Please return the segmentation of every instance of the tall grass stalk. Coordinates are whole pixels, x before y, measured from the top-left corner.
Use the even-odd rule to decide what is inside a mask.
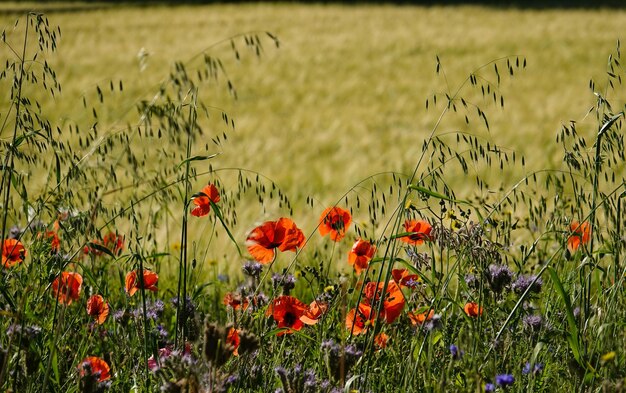
[[[620,51],[609,61],[607,89],[596,95],[593,147],[588,149],[584,122],[564,124],[556,140],[564,149],[565,169],[526,170],[524,157],[493,142],[498,140],[485,108],[504,108],[503,81],[527,67],[524,57],[501,57],[476,69],[455,85],[437,56],[435,66],[444,90],[428,97],[426,107],[437,112],[409,169],[378,172],[352,185],[332,205],[350,212],[352,226],[337,224],[329,229],[323,216],[316,225],[301,225],[301,215],[316,216],[322,198],[307,196],[306,207],[292,203],[274,181],[255,170],[213,164],[235,123],[223,110],[203,103],[205,86],[222,79],[233,99],[237,95],[221,61],[204,53],[189,63],[175,63],[168,78],[158,85],[156,95],[137,104],[139,122],[121,129],[104,128],[101,115],[122,91],[122,82],[98,85],[85,95],[80,121],[52,127],[29,95],[52,81],[55,75],[45,60],[27,58],[36,35],[40,53],[55,47],[54,35],[41,15],[30,14],[13,63],[0,78],[12,80],[11,98],[2,127],[15,121],[11,134],[5,138],[2,161],[2,241],[11,237],[25,247],[19,256],[3,251],[1,328],[8,333],[0,339],[0,389],[99,393],[105,391],[235,392],[331,393],[339,390],[378,391],[472,391],[499,390],[545,392],[561,385],[567,391],[609,391],[621,389],[624,335],[623,217],[624,180],[623,121]],[[219,189],[220,200],[210,200],[210,215],[191,217],[190,207],[207,182]],[[258,224],[237,214],[241,205],[257,205],[261,247],[271,254],[255,255],[250,229]],[[352,240],[363,240],[376,248],[357,269]],[[264,51],[260,35],[245,34],[242,44],[259,58]],[[161,240],[180,228],[180,251],[173,256]],[[419,242],[404,230],[414,218],[428,225]],[[449,178],[458,176],[475,183],[473,192],[460,194]],[[58,280],[65,273],[81,274],[82,286],[63,288]],[[41,184],[32,184],[31,168],[39,168],[50,177]],[[279,216],[292,218],[300,227],[271,226]],[[159,286],[147,284],[143,272],[152,269]],[[339,239],[317,236],[327,230],[343,230]],[[235,58],[240,60],[239,41],[229,41]],[[523,176],[511,184],[510,167]],[[592,234],[584,233],[577,219],[590,226]],[[30,72],[41,65],[43,76]],[[371,311],[360,316],[361,304]],[[241,252],[244,241],[251,255]]]

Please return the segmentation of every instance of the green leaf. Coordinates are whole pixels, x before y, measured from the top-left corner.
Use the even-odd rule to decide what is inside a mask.
[[[408,270],[414,274],[417,274],[424,283],[429,286],[433,286],[430,280],[409,262],[403,259],[399,258],[395,258],[395,261],[400,263],[405,266]]]
[[[535,365],[537,362],[538,355],[545,345],[545,343],[541,342],[541,341],[537,343],[533,351],[530,361],[531,365]]]
[[[234,244],[235,245],[240,256],[244,256],[243,255],[239,246],[231,232],[228,227],[224,221],[221,211],[217,205],[209,198],[209,202],[216,216],[220,221],[225,230],[226,230],[227,234]]]
[[[291,329],[289,328],[276,328],[266,333],[265,336],[269,336],[276,335],[279,333],[284,332],[290,332],[294,334],[312,341],[316,341],[313,338],[307,335],[300,331]]]
[[[26,133],[25,133],[16,137],[13,143],[13,148],[16,149],[26,140],[30,138],[35,135],[37,135],[45,139],[45,135],[38,131],[31,131]]]
[[[356,391],[350,389],[352,384],[358,381],[358,379],[363,375],[358,374],[351,377],[351,378],[346,381],[346,386],[345,384],[344,392],[349,392]]]
[[[391,240],[408,236],[413,235],[416,233],[414,232],[401,232],[403,233],[398,233],[391,236],[390,235],[390,240]]]
[[[603,125],[599,131],[598,133],[598,137],[602,136],[618,119],[624,115],[624,114],[625,113],[621,112],[616,115],[615,115],[605,123]]]
[[[12,310],[15,310],[15,302],[11,295],[9,294],[4,286],[0,286],[0,291],[3,295],[5,299],[10,306],[11,311]]]
[[[106,254],[110,256],[115,259],[116,258],[114,254],[106,247],[100,244],[92,242],[88,242],[86,245],[90,248],[92,248],[96,250]]]
[[[195,287],[193,293],[192,298],[193,300],[197,300],[203,293],[204,289],[214,284],[211,282],[209,282]]]
[[[548,267],[547,269],[554,284],[557,293],[562,299],[565,305],[565,308],[568,326],[568,336],[567,340],[569,344],[575,359],[581,366],[585,366],[582,360],[580,350],[579,333],[578,326],[575,319],[569,296],[566,292],[556,272],[552,267]]]
[[[216,154],[206,155],[198,155],[190,157],[184,160],[178,165],[176,169],[178,169],[182,166],[190,162],[195,161],[202,161],[206,160],[211,159],[219,155],[221,153],[214,153]]]
[[[416,185],[409,185],[409,189],[415,190],[422,193],[435,198],[444,200],[455,203],[471,205],[472,204],[468,201],[462,200],[456,200],[434,191],[432,191],[424,187]]]
[[[56,184],[59,185],[60,185],[61,181],[61,166],[60,159],[56,151],[55,152],[56,170]]]
[[[432,344],[436,346],[443,338],[443,333],[439,331],[436,331],[434,335],[432,335]]]
[[[60,385],[60,376],[58,364],[58,358],[57,351],[54,351],[52,359],[52,368],[55,380],[57,386]]]

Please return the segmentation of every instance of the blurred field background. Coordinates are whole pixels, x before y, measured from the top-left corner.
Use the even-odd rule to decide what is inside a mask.
[[[248,168],[273,179],[292,201],[295,220],[310,234],[320,213],[361,179],[384,170],[410,174],[419,156],[421,145],[434,126],[441,108],[425,110],[425,101],[432,93],[453,90],[475,69],[502,56],[517,55],[527,58],[527,69],[512,79],[504,78],[500,91],[506,100],[504,109],[489,106],[489,101],[476,101],[490,116],[490,132],[475,120],[466,128],[462,115],[448,115],[438,132],[462,130],[485,137],[497,145],[526,156],[526,169],[506,173],[506,178],[495,177],[489,187],[498,188],[500,180],[511,186],[529,170],[561,167],[562,149],[554,141],[561,124],[581,120],[590,134],[595,133],[595,121],[584,117],[596,98],[588,88],[591,77],[601,83],[607,59],[626,25],[626,11],[619,9],[528,9],[473,6],[437,6],[258,4],[163,6],[99,6],[95,3],[45,4],[50,22],[61,27],[62,35],[58,52],[48,60],[56,70],[64,92],[54,101],[45,101],[44,110],[54,122],[89,122],[90,111],[83,110],[82,96],[94,101],[96,86],[122,80],[125,92],[108,100],[99,113],[100,129],[116,129],[137,121],[136,102],[153,97],[175,61],[192,61],[204,51],[221,59],[237,90],[238,100],[232,98],[223,84],[203,86],[204,102],[224,110],[236,121],[236,129],[220,149],[221,155],[212,162],[214,168]],[[269,31],[280,39],[280,49],[266,39],[261,59],[246,51],[238,40],[242,60],[235,60],[229,39],[242,33]],[[241,241],[254,222],[290,214],[276,209],[264,212],[257,203],[236,208],[241,226],[234,231]],[[0,26],[19,40],[20,28],[12,29],[19,10],[38,9],[38,3],[0,3]],[[448,180],[460,198],[469,198],[477,192],[473,178],[450,172]],[[435,74],[436,56],[440,57],[446,77]],[[304,202],[310,195],[316,202],[315,209],[308,208]],[[221,133],[223,126],[216,122],[215,131]],[[8,56],[6,48],[1,48],[0,57]],[[143,63],[137,54],[144,53]]]

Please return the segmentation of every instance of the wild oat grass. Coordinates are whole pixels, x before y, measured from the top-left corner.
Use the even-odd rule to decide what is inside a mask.
[[[584,119],[560,124],[553,144],[559,159],[533,157],[527,135],[508,133],[521,101],[511,90],[532,71],[527,54],[499,55],[483,45],[507,35],[491,33],[461,31],[454,17],[481,15],[494,32],[503,22],[488,17],[492,11],[474,8],[313,7],[307,16],[315,33],[299,34],[300,40],[320,35],[327,46],[288,46],[270,29],[247,31],[171,64],[161,77],[147,70],[157,61],[144,49],[136,66],[140,83],[128,85],[124,76],[105,76],[69,99],[78,105],[64,103],[67,92],[56,69],[68,59],[58,53],[61,30],[41,13],[30,13],[1,34],[7,61],[0,75],[6,94],[2,108],[1,227],[2,235],[1,306],[0,385],[4,390],[89,392],[120,391],[210,392],[223,391],[329,392],[352,391],[555,391],[622,391],[624,384],[624,316],[623,200],[625,195],[623,118],[626,111],[620,41],[601,56],[606,68],[585,85],[591,98],[581,104]],[[446,58],[475,58],[432,36],[428,44],[441,46],[428,77],[401,75],[402,65],[424,59],[397,45],[417,25],[409,21],[410,12],[452,23],[442,30],[481,50],[492,59],[463,69]],[[113,25],[114,8],[102,8],[86,27]],[[297,20],[301,7],[252,5],[232,10],[286,10]],[[164,23],[151,18],[170,9],[156,7],[139,19],[148,31]],[[281,60],[284,52],[298,68],[286,67],[273,76],[265,64]],[[515,17],[508,25],[546,14],[508,10]],[[91,45],[109,45],[118,31],[104,31]],[[179,8],[179,12],[232,9],[225,7]],[[347,49],[366,53],[366,61],[356,61]],[[258,108],[254,130],[246,106]],[[228,23],[253,17],[245,13],[228,16]],[[578,105],[577,99],[560,91],[561,100]],[[346,33],[335,14],[355,27]],[[431,86],[419,100],[411,90]],[[178,26],[178,14],[169,14],[168,26]],[[191,18],[178,29],[185,38]],[[342,74],[342,78],[329,85],[328,76]],[[556,108],[536,105],[546,115]],[[524,148],[509,148],[507,137]],[[273,164],[278,175],[266,177]],[[249,77],[255,84],[239,87]],[[328,180],[321,167],[333,171]]]
[[[408,174],[423,141],[436,119],[424,106],[428,95],[459,83],[467,73],[487,60],[510,55],[524,55],[528,61],[523,77],[502,85],[507,110],[490,112],[490,133],[477,125],[466,127],[461,117],[446,118],[440,129],[452,132],[461,130],[481,136],[507,150],[526,155],[526,171],[515,169],[504,172],[504,180],[510,186],[532,169],[559,167],[560,157],[554,138],[561,124],[572,120],[583,121],[594,100],[588,89],[588,80],[603,73],[604,67],[596,60],[608,54],[626,18],[622,10],[525,10],[472,7],[310,6],[265,3],[261,4],[178,7],[109,7],[53,13],[50,18],[64,30],[60,50],[50,58],[64,89],[53,101],[47,101],[43,109],[47,116],[68,124],[71,119],[88,128],[94,121],[90,112],[82,110],[84,96],[92,106],[99,102],[95,87],[123,81],[124,94],[113,94],[97,108],[99,127],[121,129],[134,118],[136,102],[152,98],[160,82],[164,81],[174,60],[190,61],[205,49],[223,60],[230,80],[234,83],[238,97],[236,101],[220,86],[201,88],[200,95],[210,105],[218,106],[236,120],[235,134],[219,148],[221,154],[216,166],[252,169],[272,179],[300,207],[310,197],[321,206],[331,203],[358,180],[384,170]],[[282,42],[278,50],[268,43],[260,60],[241,51],[241,61],[235,61],[228,39],[243,32],[272,31]],[[502,179],[477,166],[468,175],[448,169],[448,183],[467,199],[477,194],[471,174],[478,173],[485,179],[489,190],[497,190]],[[254,204],[247,204],[238,210],[238,217],[259,222],[280,213],[271,206],[264,209]],[[310,229],[317,218],[306,210],[302,218],[303,226]],[[440,56],[446,75],[434,76],[435,56]],[[7,14],[0,24],[11,29],[16,14]],[[234,229],[242,238],[250,226]],[[210,128],[224,132],[219,123],[211,123]],[[224,255],[213,255],[210,259],[225,260]],[[203,140],[197,148],[211,141]]]
[[[233,61],[228,42],[210,50],[224,59],[229,75],[238,89],[238,100],[234,103],[223,89],[204,89],[210,103],[226,110],[237,122],[237,133],[224,148],[219,165],[253,168],[275,180],[294,200],[303,201],[308,195],[327,204],[356,180],[382,170],[409,171],[416,153],[408,147],[418,147],[436,119],[424,109],[425,98],[434,91],[444,91],[446,80],[434,77],[435,55],[441,58],[452,86],[487,60],[510,55],[524,55],[529,62],[523,77],[504,85],[506,111],[491,114],[492,134],[472,128],[468,131],[488,136],[496,144],[525,154],[530,168],[558,165],[558,150],[552,142],[562,122],[583,119],[594,98],[588,94],[588,80],[605,72],[599,59],[609,53],[626,20],[624,10],[526,10],[472,7],[419,7],[262,4],[179,7],[119,7],[51,14],[51,19],[64,30],[60,52],[52,58],[64,91],[48,111],[52,118],[86,116],[79,111],[82,95],[94,96],[95,85],[123,79],[126,92],[100,114],[103,125],[126,122],[136,100],[150,98],[159,82],[164,79],[173,60],[187,60],[221,40],[247,31],[271,31],[281,39],[281,49],[265,48],[264,60],[243,56],[240,65]],[[146,67],[141,73],[137,56],[143,47],[148,54]],[[0,24],[9,28],[15,20],[13,15],[3,15]],[[454,118],[444,128],[453,131],[463,126]],[[467,181],[460,179],[456,185],[471,194]],[[261,218],[259,210],[252,210],[249,216]]]

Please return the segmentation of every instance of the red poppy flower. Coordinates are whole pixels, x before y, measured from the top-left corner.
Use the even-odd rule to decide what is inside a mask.
[[[212,201],[215,205],[220,199],[219,192],[215,185],[209,184],[200,191],[205,195],[198,196],[194,198],[192,202],[196,206],[191,212],[192,216],[201,217],[207,215],[210,211]]]
[[[235,310],[241,309],[244,310],[249,306],[249,302],[247,298],[242,298],[242,296],[238,294],[234,294],[230,292],[224,296],[223,300],[223,304],[229,306]]]
[[[135,270],[133,270],[126,275],[125,282],[125,290],[131,297],[135,294],[137,290],[141,289],[139,279]],[[158,276],[156,273],[146,269],[144,269],[143,274],[143,288],[155,292],[158,290],[157,286],[158,280]]]
[[[405,304],[405,298],[398,284],[394,281],[389,281],[387,287],[383,302],[383,310],[380,316],[382,318],[389,324],[393,322],[401,313]],[[376,283],[374,282],[370,282],[365,286],[364,293],[365,298],[371,303],[375,303],[380,299],[384,286],[383,282]]]
[[[57,231],[49,231],[45,233],[45,237],[49,239],[50,241],[50,248],[52,252],[58,253],[60,249],[60,239],[58,235]]]
[[[328,308],[328,304],[315,300],[311,302],[304,314],[299,318],[302,322],[308,325],[315,325],[321,319],[322,315],[326,312]]]
[[[347,313],[346,318],[346,328],[351,331],[351,334],[358,335],[366,333],[369,327],[374,325],[376,318],[375,312],[369,305],[364,303],[360,303],[357,307],[352,309]]]
[[[579,249],[580,245],[588,244],[590,240],[591,232],[591,228],[590,224],[586,221],[580,223],[577,221],[572,221],[570,225],[570,230],[572,233],[569,237],[567,241],[568,250],[573,253]]]
[[[413,287],[415,282],[416,283],[420,281],[419,275],[415,274],[411,274],[408,269],[393,269],[392,274],[394,281],[401,286],[408,287]]]
[[[277,248],[281,251],[293,251],[304,246],[305,242],[305,238],[303,232],[297,227],[293,221],[287,218],[281,218],[277,221],[268,221],[253,229],[248,236],[246,242],[248,251],[252,255],[254,259],[261,263],[266,264],[272,261],[275,257],[275,249]]]
[[[357,274],[360,274],[362,270],[367,269],[369,262],[372,258],[376,251],[376,247],[369,242],[361,239],[358,239],[354,244],[348,256],[348,260],[349,264],[353,266]]]
[[[300,318],[302,317],[307,310],[308,306],[296,298],[291,296],[283,295],[274,299],[274,300],[270,305],[266,313],[267,316],[271,315],[278,324],[278,328],[288,328],[291,330],[282,331],[277,334],[278,336],[300,330],[304,325]]]
[[[110,379],[110,367],[102,358],[91,356],[84,359],[78,367],[81,377],[84,377],[89,375],[98,376],[98,381],[101,382]]]
[[[483,312],[483,308],[478,305],[477,303],[473,302],[469,302],[465,304],[464,309],[465,313],[470,317],[476,317],[481,316]]]
[[[430,234],[432,230],[432,226],[428,222],[420,220],[407,220],[404,224],[405,231],[411,234],[400,238],[401,241],[414,245],[418,245],[422,244],[426,240],[430,240],[432,239]]]
[[[226,340],[226,344],[231,345],[233,348],[233,354],[234,356],[238,356],[238,348],[240,344],[240,342],[239,331],[233,327],[231,327],[228,332],[227,335]]]
[[[95,318],[98,324],[103,324],[105,321],[109,313],[109,306],[101,295],[93,295],[88,299],[87,304],[87,314]]]
[[[351,223],[351,216],[350,212],[335,206],[324,210],[320,217],[320,224],[318,228],[321,236],[324,236],[329,233],[332,241],[339,241],[343,238]]]
[[[27,252],[22,243],[15,239],[4,239],[2,247],[2,264],[5,268],[9,268],[13,266],[22,262],[27,254]]]
[[[37,235],[38,239],[44,239],[49,240],[50,250],[55,253],[58,253],[60,249],[60,239],[58,235],[58,231],[60,227],[57,219],[53,225],[53,230],[44,232]]]
[[[379,334],[375,336],[374,341],[375,346],[376,346],[378,350],[386,348],[388,344],[389,340],[389,336],[385,333],[384,332],[380,332]]]
[[[104,236],[103,241],[105,247],[112,251],[113,255],[118,255],[122,251],[124,247],[124,236],[113,232],[109,232],[108,234]]]
[[[408,312],[408,316],[413,326],[421,325],[425,322],[430,320],[433,318],[434,314],[434,310],[432,309],[421,313],[415,312]]]
[[[106,248],[111,251],[114,255],[118,255],[122,251],[124,247],[124,236],[121,235],[114,232],[109,232],[100,240],[95,238],[91,243],[97,244],[102,246]],[[87,245],[83,249],[84,254],[90,254],[96,256],[100,256],[104,253],[94,247]]]
[[[80,295],[83,279],[79,273],[73,272],[62,272],[62,274],[54,279],[52,286],[52,290],[53,296],[57,299],[59,303],[70,305],[74,300],[78,300]]]

